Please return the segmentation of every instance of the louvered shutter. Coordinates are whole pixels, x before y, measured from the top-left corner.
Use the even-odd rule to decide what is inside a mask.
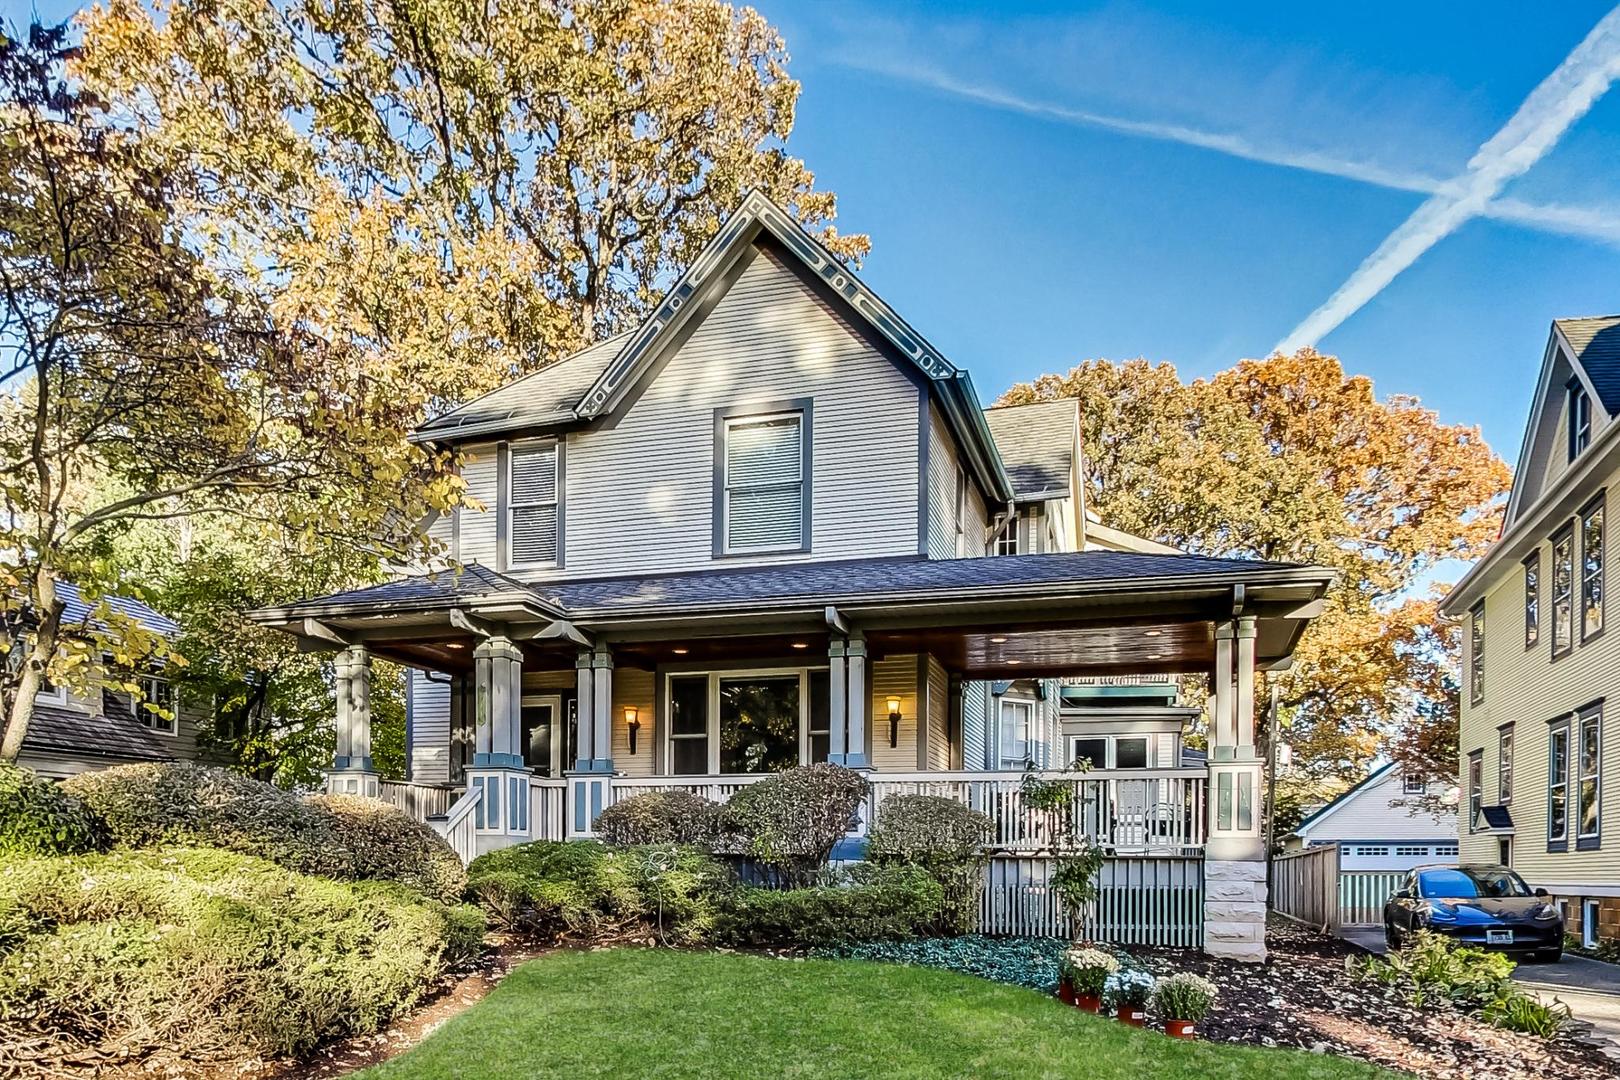
[[[726,465],[727,511],[726,550],[787,548],[800,546],[803,522],[802,416],[792,415],[730,424],[727,430]]]
[[[558,487],[557,448],[554,441],[530,446],[516,446],[511,449],[508,498],[511,509],[509,539],[510,563],[516,566],[555,563],[558,551]]]

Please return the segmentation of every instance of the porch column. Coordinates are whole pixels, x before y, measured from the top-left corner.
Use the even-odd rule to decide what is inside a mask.
[[[576,656],[576,682],[577,690],[575,714],[575,735],[576,761],[573,767],[578,771],[589,771],[594,756],[594,680],[592,668],[592,654],[590,650],[581,649]]]
[[[592,660],[594,682],[593,711],[592,769],[597,772],[608,773],[613,772],[612,753],[613,660],[610,652],[604,647],[599,646]]]
[[[327,776],[328,792],[377,797],[379,779],[372,765],[370,699],[371,659],[365,646],[356,644],[345,648],[335,657],[335,709],[336,745],[332,767]]]
[[[844,759],[841,763],[851,768],[865,768],[870,765],[866,752],[867,739],[866,728],[869,697],[866,675],[866,649],[864,635],[857,633],[850,636],[846,648],[847,686],[847,733]]]
[[[485,638],[474,651],[475,755],[467,774],[469,788],[478,788],[483,793],[474,819],[479,853],[529,840],[529,771],[525,768],[522,744],[521,705],[522,651],[512,640],[499,634]]]
[[[846,664],[846,649],[844,640],[834,637],[829,643],[829,762],[842,763],[847,755],[848,690]]]
[[[593,650],[580,649],[576,659],[576,761],[567,775],[568,785],[566,796],[567,835],[569,839],[588,839],[594,837],[594,822],[604,808],[610,804],[613,768],[612,755],[612,688],[613,660],[610,652],[602,645]]]
[[[1266,856],[1258,798],[1263,776],[1255,745],[1254,684],[1256,621],[1249,615],[1216,627],[1216,668],[1206,802],[1208,814],[1205,853],[1204,948],[1210,954],[1257,962],[1265,960]]]

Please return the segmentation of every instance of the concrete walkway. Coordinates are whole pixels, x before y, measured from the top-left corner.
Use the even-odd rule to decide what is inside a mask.
[[[1557,963],[1520,962],[1511,978],[1546,998],[1556,998],[1568,1006],[1576,1019],[1591,1025],[1594,1035],[1607,1039],[1609,1043],[1606,1053],[1620,1060],[1620,966],[1567,954]],[[1377,955],[1386,952],[1382,931],[1378,928],[1348,928],[1341,933],[1346,940]]]

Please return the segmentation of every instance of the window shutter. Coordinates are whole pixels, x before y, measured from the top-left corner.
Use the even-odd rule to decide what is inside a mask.
[[[510,459],[510,480],[508,496],[511,508],[510,525],[510,562],[516,566],[556,562],[558,550],[558,476],[556,443],[512,447]]]
[[[726,459],[727,505],[727,549],[797,547],[801,540],[803,520],[802,417],[796,415],[731,425],[727,431]]]

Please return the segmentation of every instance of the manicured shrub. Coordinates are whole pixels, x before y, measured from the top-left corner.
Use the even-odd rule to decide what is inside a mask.
[[[733,850],[753,860],[777,883],[799,885],[810,883],[827,863],[834,847],[851,830],[857,811],[870,792],[870,785],[859,773],[827,762],[789,769],[743,788],[724,806],[724,830],[735,838]]]
[[[595,831],[604,842],[616,846],[667,845],[689,845],[711,850],[720,836],[722,807],[718,804],[691,792],[679,791],[646,792],[615,803],[600,814],[595,823]]]
[[[160,1049],[190,1062],[305,1053],[321,1041],[350,1033],[374,1031],[414,1004],[448,966],[480,950],[483,918],[475,908],[445,906],[401,885],[379,882],[348,883],[297,874],[267,861],[222,851],[167,848],[16,861],[0,879],[0,1072],[19,1059],[39,1065],[67,1057],[92,1059],[101,1054],[141,1056]]]
[[[330,814],[337,842],[349,855],[351,863],[346,876],[359,880],[378,879],[395,881],[418,889],[446,903],[458,902],[465,890],[467,876],[458,856],[445,840],[430,827],[385,802],[351,795],[320,795],[308,801]]]
[[[0,858],[48,854],[72,854],[92,850],[100,845],[102,838],[99,822],[82,803],[55,784],[38,776],[30,770],[0,760]]]
[[[666,941],[691,944],[706,940],[714,928],[716,897],[727,888],[725,869],[696,848],[666,847],[611,848],[592,843],[540,841],[495,851],[475,859],[468,872],[468,892],[498,924],[548,941],[569,940],[592,942],[632,936],[659,935]]]
[[[343,797],[305,799],[266,783],[215,768],[184,762],[126,766],[75,776],[63,785],[102,820],[112,845],[134,848],[170,845],[218,848],[267,859],[296,872],[344,879],[401,881],[446,901],[460,897],[463,881],[455,853],[442,838],[401,811],[374,800]]]
[[[743,946],[821,946],[916,937],[938,921],[944,898],[939,884],[928,873],[912,867],[881,868],[866,864],[853,867],[841,882],[786,890],[740,886],[723,895],[716,933],[719,943]]]
[[[870,833],[866,858],[881,865],[908,865],[923,869],[940,883],[944,897],[941,925],[935,929],[942,934],[967,934],[977,925],[979,901],[989,857],[986,846],[991,833],[991,819],[954,799],[924,795],[897,795],[884,799]]]

